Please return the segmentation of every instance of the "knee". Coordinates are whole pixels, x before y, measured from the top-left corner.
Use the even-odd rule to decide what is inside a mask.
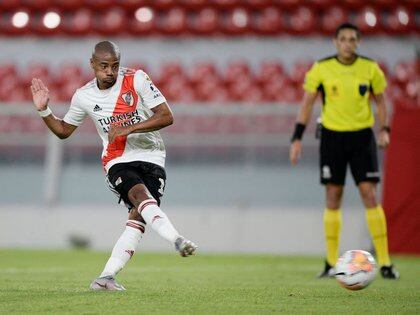
[[[342,199],[343,191],[341,188],[336,188],[338,189],[328,189],[327,192],[327,207],[330,209],[338,209],[340,208]]]
[[[377,205],[376,190],[370,187],[365,188],[361,189],[360,190],[361,197],[364,203],[367,207],[374,207]]]
[[[149,192],[146,187],[147,186],[141,185],[137,185],[130,189],[128,193],[128,197],[131,203],[137,208],[140,204],[144,200],[152,198]]]

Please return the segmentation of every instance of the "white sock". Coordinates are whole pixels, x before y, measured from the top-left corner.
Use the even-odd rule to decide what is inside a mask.
[[[138,221],[132,220],[128,220],[126,224],[125,230],[120,237],[116,243],[112,251],[111,256],[107,262],[100,276],[101,277],[110,276],[114,277],[125,265],[130,259],[133,255],[135,251],[145,229],[144,224]]]
[[[157,204],[156,200],[152,199],[147,199],[140,204],[138,210],[139,214],[142,216],[146,223],[162,237],[172,243],[179,237],[179,233],[174,227],[165,213],[161,210]]]

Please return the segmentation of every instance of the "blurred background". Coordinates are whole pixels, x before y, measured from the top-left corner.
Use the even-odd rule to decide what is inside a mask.
[[[335,54],[332,39],[336,26],[349,20],[360,27],[362,34],[361,54],[377,60],[387,77],[389,85],[386,92],[389,108],[392,113],[392,144],[386,154],[379,153],[385,180],[380,188],[388,219],[391,251],[406,253],[420,253],[420,187],[420,59],[420,2],[416,0],[345,0],[340,2],[327,0],[7,0],[1,0],[0,7],[0,247],[63,248],[74,246],[90,246],[95,249],[110,250],[123,228],[127,213],[107,188],[100,160],[102,145],[93,124],[87,119],[69,140],[61,141],[51,135],[32,105],[29,87],[31,78],[37,77],[46,82],[51,92],[50,106],[58,117],[63,117],[75,90],[94,77],[88,62],[93,47],[99,40],[110,39],[121,47],[123,66],[145,70],[167,98],[175,114],[175,124],[162,131],[167,148],[167,186],[162,206],[182,233],[197,242],[203,252],[248,252],[321,254],[324,250],[322,216],[324,205],[324,188],[318,184],[318,141],[314,136],[315,119],[321,109],[317,106],[304,140],[304,154],[298,166],[293,168],[288,163],[289,141],[303,93],[302,86],[305,73],[315,60]],[[364,210],[352,179],[348,174],[344,203],[344,220],[342,249],[370,249],[369,235],[364,220]],[[147,233],[141,248],[154,251],[168,250],[169,246],[152,233]]]

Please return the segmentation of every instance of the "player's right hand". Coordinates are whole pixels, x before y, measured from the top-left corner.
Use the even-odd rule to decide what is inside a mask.
[[[49,101],[49,91],[48,89],[40,79],[34,78],[33,78],[31,82],[31,90],[33,98],[33,101],[38,111],[41,111],[46,109]]]
[[[290,147],[289,156],[290,161],[292,165],[296,165],[301,156],[301,141],[299,140],[294,140],[291,145]]]

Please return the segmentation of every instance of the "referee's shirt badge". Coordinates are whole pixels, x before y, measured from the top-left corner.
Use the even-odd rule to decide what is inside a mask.
[[[368,85],[366,84],[360,84],[359,87],[359,92],[361,96],[364,96],[366,93],[368,89]]]

